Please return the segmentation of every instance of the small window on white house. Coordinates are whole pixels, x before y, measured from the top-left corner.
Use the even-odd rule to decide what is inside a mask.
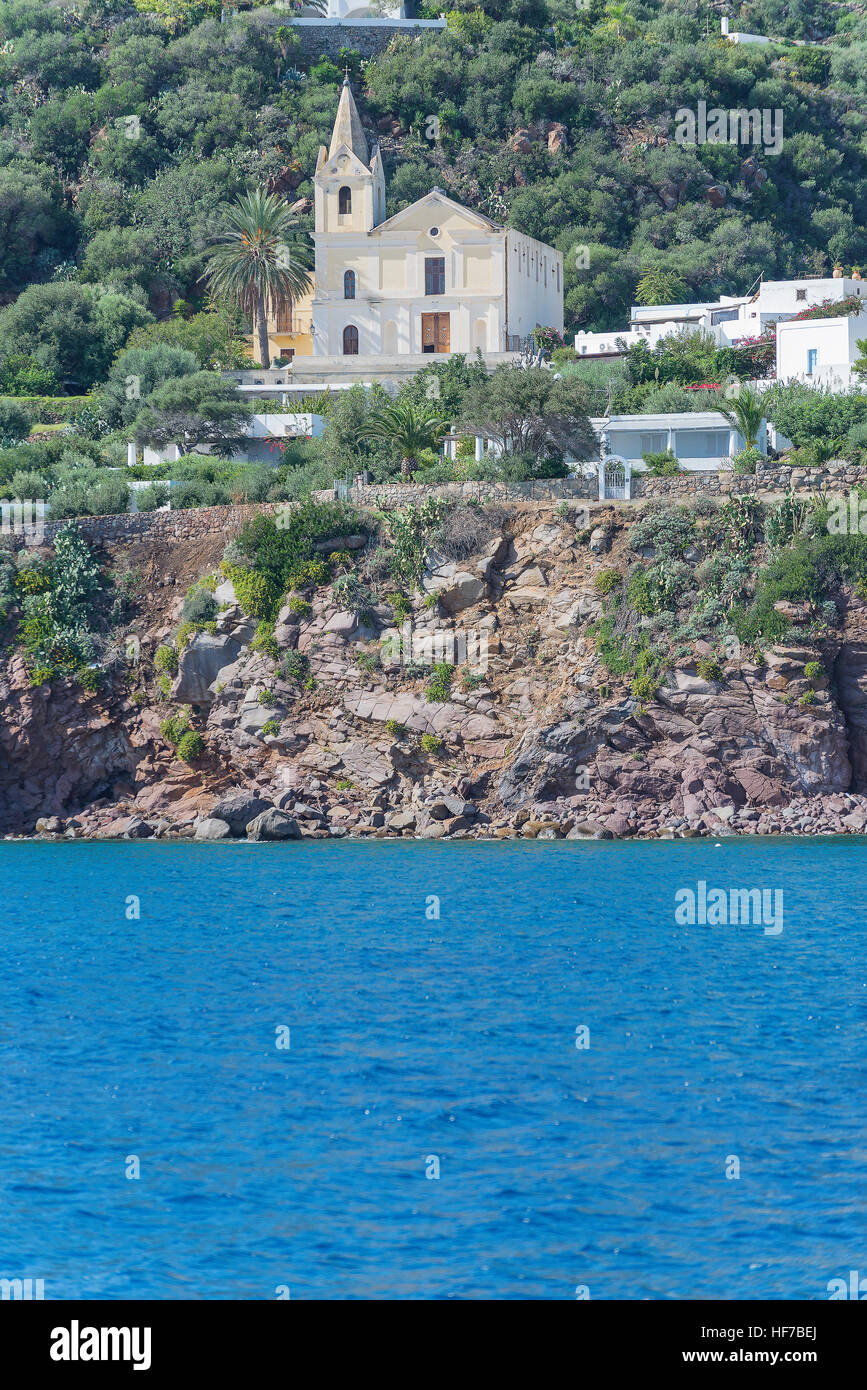
[[[796,291],[796,301],[806,301],[807,296],[807,292],[805,288],[798,288]]]
[[[653,453],[663,452],[667,449],[668,443],[668,436],[667,432],[642,432],[640,436],[640,454]]]
[[[813,375],[817,367],[818,355],[818,349],[812,348],[807,351],[807,375]]]

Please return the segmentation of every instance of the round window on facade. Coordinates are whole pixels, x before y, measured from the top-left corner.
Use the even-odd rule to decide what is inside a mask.
[[[429,234],[433,238],[438,237],[440,230],[436,225],[430,229]]]

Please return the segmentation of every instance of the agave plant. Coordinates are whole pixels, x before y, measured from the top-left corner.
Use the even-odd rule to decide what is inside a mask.
[[[231,301],[252,319],[258,340],[259,361],[264,368],[269,364],[267,317],[282,302],[295,300],[308,291],[312,284],[309,246],[300,239],[298,220],[282,199],[260,187],[242,196],[226,216],[227,229],[206,252],[208,262],[205,275],[212,293]]]

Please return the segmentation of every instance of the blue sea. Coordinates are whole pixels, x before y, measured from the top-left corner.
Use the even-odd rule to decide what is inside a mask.
[[[867,899],[864,840],[574,842],[0,843],[5,886],[0,954],[0,1277],[44,1278],[45,1299],[639,1299],[828,1299],[828,1281],[866,1267]],[[783,890],[783,930],[773,935],[759,925],[678,925],[674,894],[698,886]]]

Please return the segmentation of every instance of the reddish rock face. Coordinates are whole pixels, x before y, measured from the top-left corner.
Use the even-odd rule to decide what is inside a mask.
[[[0,832],[32,831],[39,815],[66,817],[76,807],[110,791],[119,780],[128,785],[144,752],[144,741],[134,726],[129,728],[118,706],[114,707],[62,684],[31,688],[24,661],[16,655],[0,676]]]
[[[600,613],[596,576],[610,566],[625,574],[631,513],[600,503],[578,524],[575,501],[549,503],[510,502],[474,554],[429,555],[424,588],[413,600],[411,650],[388,660],[378,645],[384,633],[396,630],[390,601],[375,602],[362,627],[330,585],[308,587],[301,613],[282,608],[274,632],[280,657],[251,648],[254,628],[233,605],[220,613],[216,635],[190,642],[171,701],[161,701],[151,673],[133,703],[122,671],[94,696],[63,682],[32,688],[20,654],[0,658],[0,833],[39,833],[140,837],[223,833],[207,822],[223,822],[235,836],[263,815],[262,833],[282,832],[284,812],[306,835],[345,833],[565,837],[660,834],[813,832],[818,828],[857,831],[867,823],[867,755],[867,603],[840,595],[845,622],[818,651],[798,629],[814,615],[790,604],[788,645],[767,649],[762,667],[732,660],[712,679],[699,676],[698,658],[717,660],[719,652],[703,643],[679,661],[653,699],[643,703],[602,669],[589,625]],[[489,665],[471,680],[458,668],[444,698],[428,699],[429,670],[418,664],[415,640],[440,627],[490,635]],[[160,727],[186,692],[208,753],[192,766],[179,762]],[[151,652],[172,630],[172,599],[161,599],[151,626],[138,622],[143,651]],[[190,581],[165,559],[151,564],[152,589],[177,581],[179,594]],[[172,556],[185,545],[200,555],[198,530],[173,538]],[[181,528],[218,524],[195,514],[176,514]],[[235,508],[220,509],[219,526],[240,525]],[[292,674],[303,651],[312,681]],[[442,602],[444,593],[474,600],[467,608]],[[591,536],[604,535],[607,554],[598,553]]]

